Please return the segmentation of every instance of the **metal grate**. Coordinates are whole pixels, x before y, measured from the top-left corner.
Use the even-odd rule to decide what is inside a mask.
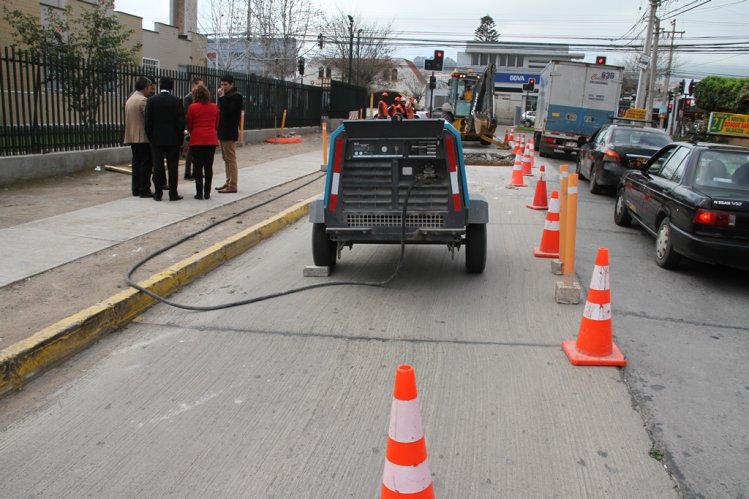
[[[347,217],[347,223],[349,227],[383,227],[400,226],[402,219],[401,215],[368,215],[364,214],[358,215],[350,213]],[[442,215],[436,214],[428,215],[406,215],[406,226],[412,227],[431,228],[444,228],[444,219]]]

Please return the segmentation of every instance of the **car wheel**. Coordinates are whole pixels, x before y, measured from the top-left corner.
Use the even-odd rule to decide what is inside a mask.
[[[331,268],[335,267],[336,261],[337,244],[333,241],[330,238],[325,232],[326,228],[325,224],[319,223],[313,224],[312,240],[313,260],[315,265],[320,266],[326,266]]]
[[[602,187],[598,184],[597,179],[597,172],[595,166],[596,165],[592,165],[590,170],[589,183],[589,189],[591,193],[596,194],[600,194],[602,191]]]
[[[655,256],[656,262],[660,267],[668,269],[673,269],[677,267],[681,257],[673,248],[670,236],[670,221],[668,216],[661,221],[657,234],[655,248],[656,249]]]
[[[585,177],[582,173],[582,164],[583,160],[581,152],[580,154],[579,152],[576,167],[576,174],[577,172],[579,178],[581,179],[585,179]]]
[[[483,272],[486,264],[487,244],[487,237],[486,224],[468,224],[466,230],[465,242],[466,250],[466,268],[469,273],[477,274]]]
[[[632,222],[632,218],[624,201],[623,194],[623,190],[619,190],[616,197],[615,204],[614,220],[616,224],[623,227],[627,227],[631,226]]]

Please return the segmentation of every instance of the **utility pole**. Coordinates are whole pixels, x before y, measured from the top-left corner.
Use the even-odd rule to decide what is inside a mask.
[[[348,84],[352,84],[353,60],[353,45],[354,31],[353,33],[354,18],[350,15],[348,15],[350,36],[349,53],[349,61],[348,80]]]
[[[652,68],[652,61],[649,60],[650,56],[653,33],[653,29],[655,22],[658,0],[650,0],[650,11],[646,36],[643,51],[640,57],[640,68],[635,106],[637,108],[643,108],[645,104],[645,95],[648,83],[647,77],[648,73],[648,68]]]
[[[357,57],[356,72],[357,70],[356,84],[359,85],[360,83],[360,44],[361,34],[363,29],[359,28],[357,31]]]
[[[684,31],[676,32],[675,27],[676,21],[674,18],[671,22],[672,30],[670,35],[671,39],[668,61],[665,76],[665,90],[670,92],[670,80],[672,67],[673,51],[675,36],[677,33],[681,35],[685,33]],[[668,121],[666,129],[670,134],[671,132],[673,123],[675,122],[676,108],[676,99],[674,99],[674,103],[672,107],[672,111],[668,115]]]
[[[660,20],[656,18],[654,30],[654,36],[650,66],[649,74],[648,89],[645,107],[646,111],[646,117],[649,122],[652,118],[652,114],[655,84],[658,78],[658,68],[657,64],[658,58],[658,51],[660,28]]]

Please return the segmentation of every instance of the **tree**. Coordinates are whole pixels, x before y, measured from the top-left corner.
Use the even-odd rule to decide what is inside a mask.
[[[247,0],[211,0],[210,5],[210,12],[208,16],[208,26],[201,25],[201,30],[208,34],[210,45],[211,55],[210,59],[215,68],[225,71],[243,69],[250,73],[250,64],[249,35],[247,27],[247,20],[248,4]]]
[[[352,73],[351,83],[366,86],[381,80],[384,73],[392,70],[394,66],[391,56],[395,49],[387,42],[394,36],[391,30],[392,22],[385,25],[379,25],[374,22],[370,23],[360,23],[355,20],[362,18],[357,14],[352,16],[354,20],[353,29],[353,54],[350,50],[352,31],[348,15],[340,11],[327,20],[323,30],[324,42],[324,47],[321,54],[327,65],[336,69],[347,80],[350,56],[351,57]]]
[[[115,69],[121,65],[137,63],[140,52],[140,43],[128,47],[128,39],[133,30],[126,30],[113,13],[114,0],[97,0],[94,4],[81,10],[79,14],[75,15],[71,4],[60,14],[48,7],[46,13],[47,24],[41,26],[37,17],[3,7],[4,17],[9,26],[14,27],[14,45],[26,49],[32,58],[46,64],[45,76],[41,74],[41,63],[35,77],[35,90],[48,81],[57,81],[66,97],[69,108],[77,113],[80,123],[89,128],[95,125],[102,100],[115,81]]]
[[[695,104],[709,114],[714,111],[740,113],[746,112],[749,105],[747,98],[749,95],[749,78],[736,78],[730,77],[708,76],[700,81],[697,85],[695,92]]]
[[[480,19],[480,25],[475,31],[475,40],[485,42],[498,42],[499,34],[495,28],[495,23],[492,17],[487,14]]]

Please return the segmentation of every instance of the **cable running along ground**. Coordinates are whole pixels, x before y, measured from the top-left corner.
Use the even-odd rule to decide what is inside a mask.
[[[268,204],[294,192],[318,180],[325,175],[315,177],[310,181],[275,197],[247,208],[239,212],[214,222],[199,230],[189,234],[166,246],[148,255],[133,265],[124,276],[128,285],[140,291],[154,299],[169,306],[186,310],[199,311],[210,311],[230,308],[259,302],[296,293],[329,286],[340,286],[344,285],[382,287],[390,283],[400,272],[405,257],[406,221],[407,207],[412,190],[421,181],[417,178],[409,185],[402,210],[401,229],[400,254],[396,268],[389,277],[381,281],[337,281],[314,284],[286,290],[243,300],[210,306],[198,306],[182,304],[172,301],[145,288],[133,281],[132,274],[148,261],[196,236],[232,219]]]

